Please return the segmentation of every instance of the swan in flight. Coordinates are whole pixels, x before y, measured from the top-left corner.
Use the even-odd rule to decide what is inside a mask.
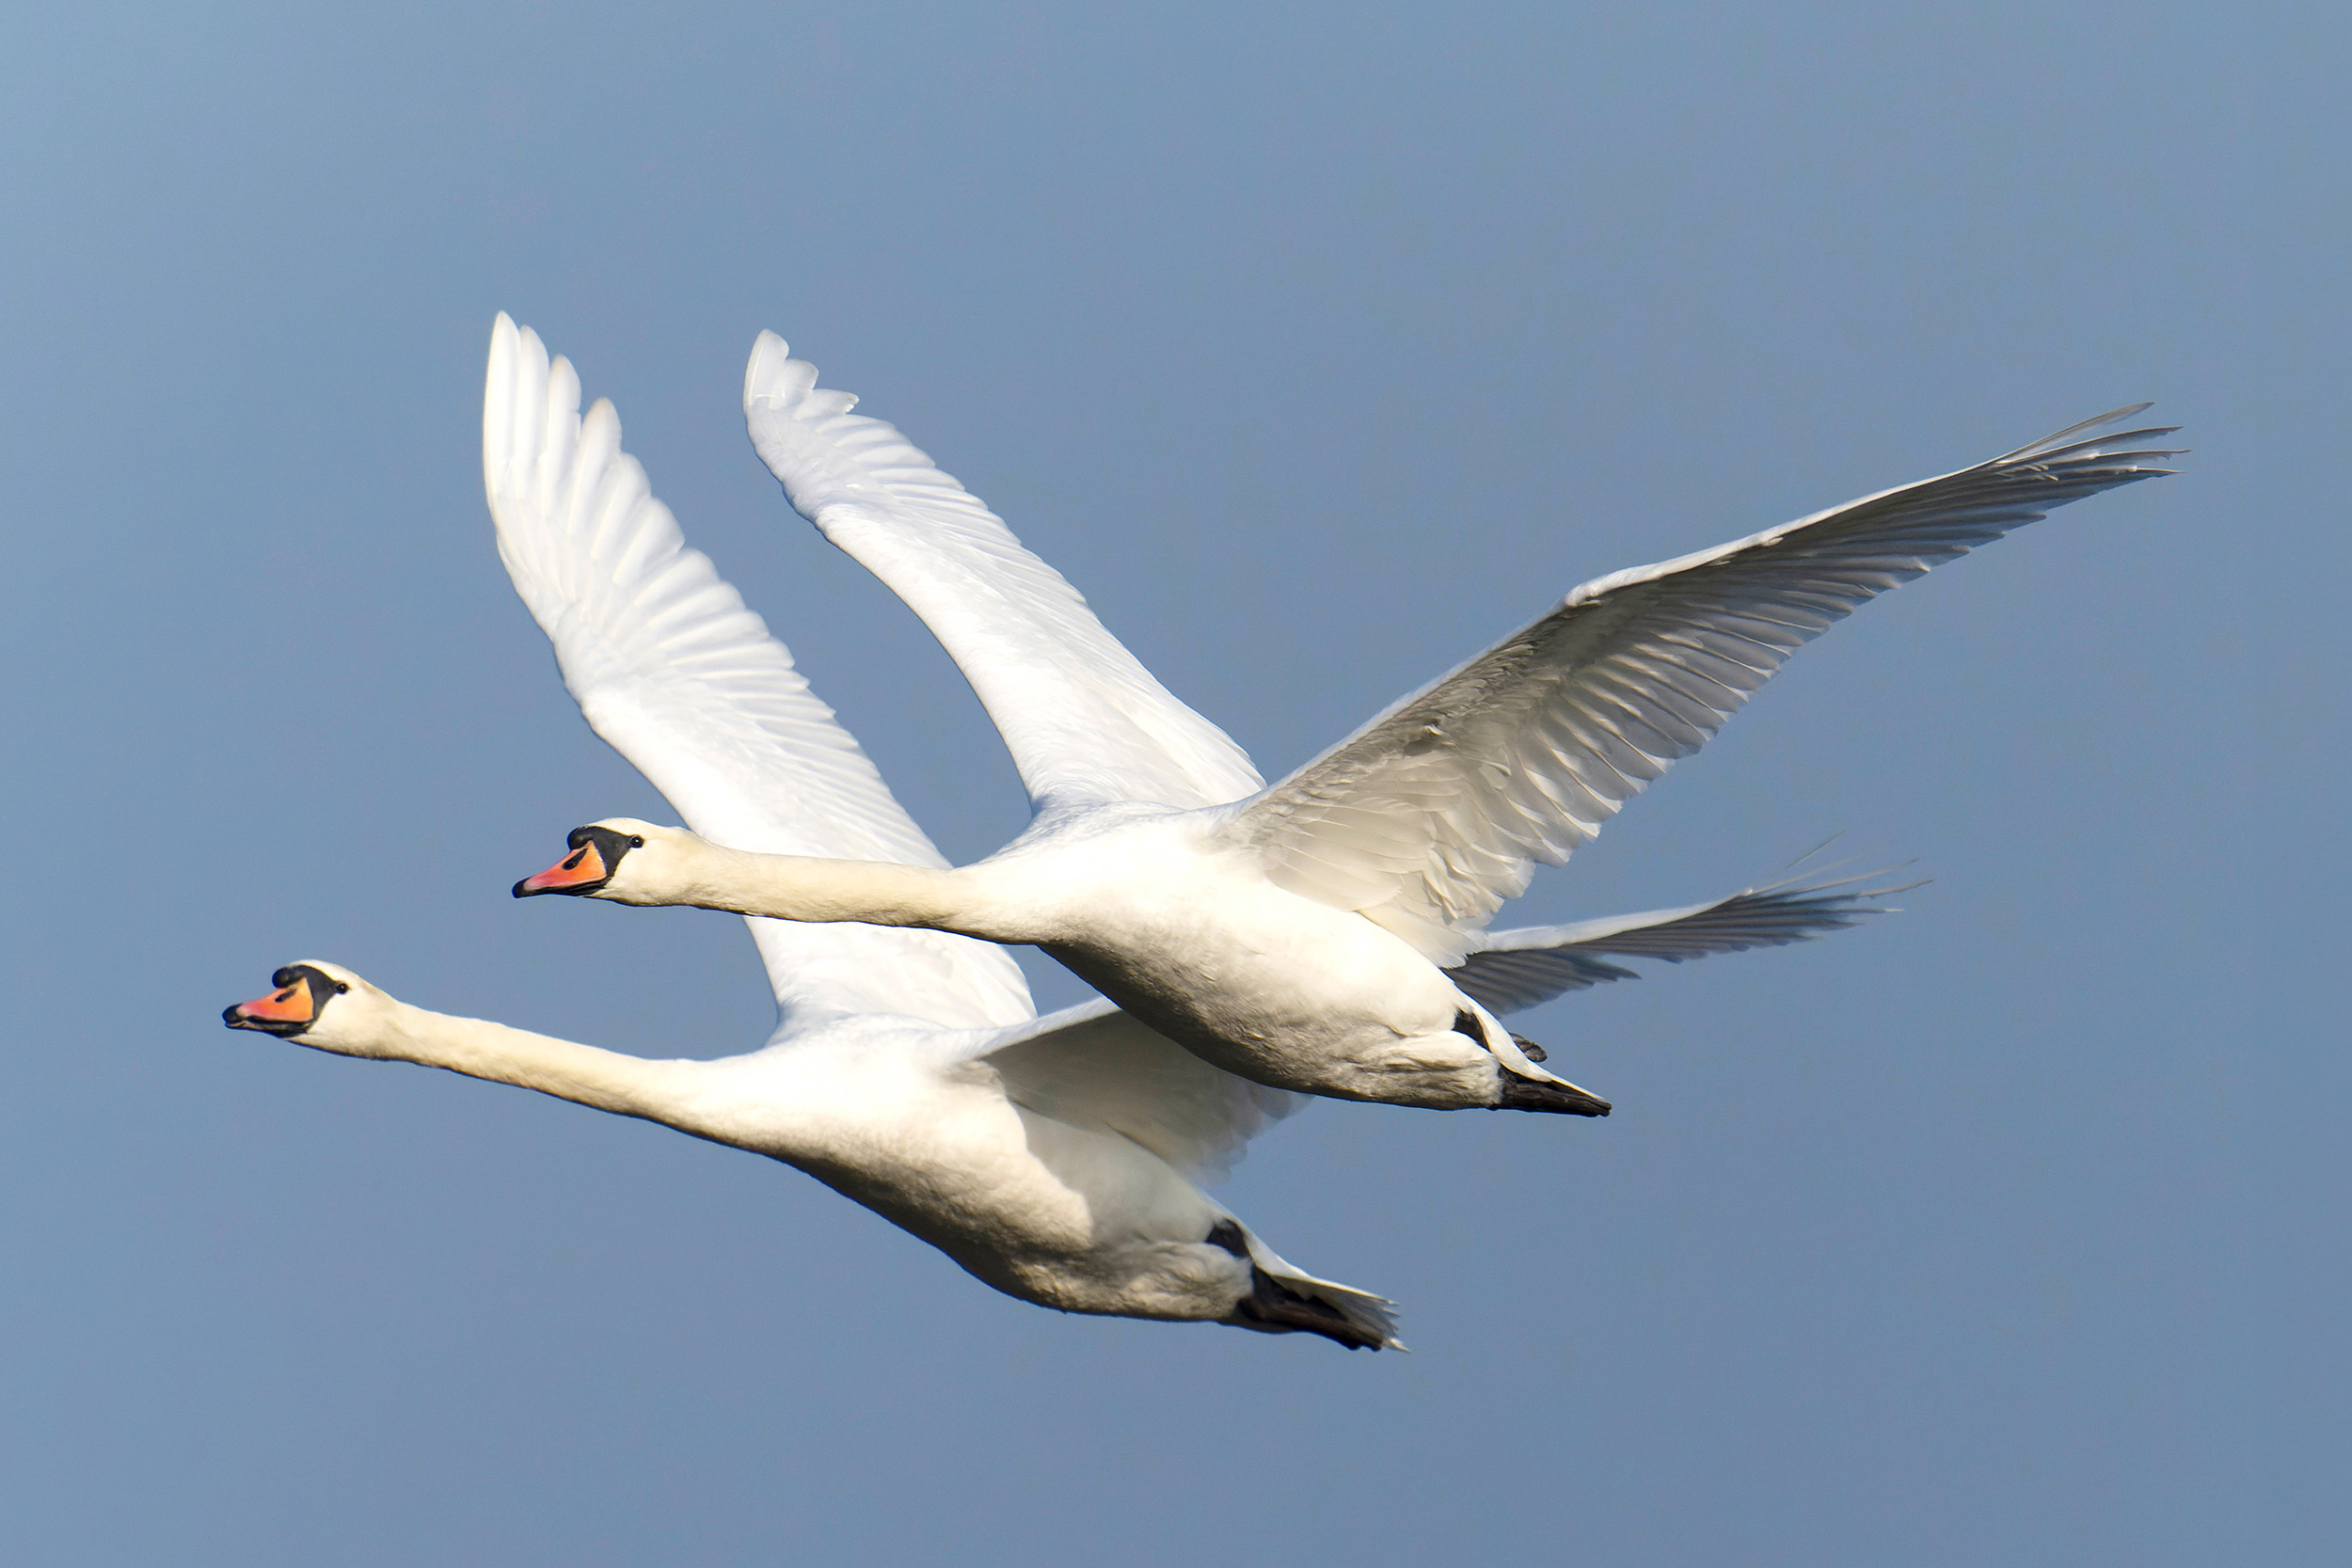
[[[1080,595],[887,422],[858,416],[773,334],[761,335],[747,371],[744,402],[752,440],[794,507],[914,608],[957,661],[1005,738],[1033,800],[1036,820],[1007,848],[968,867],[774,852],[614,817],[573,832],[568,858],[514,891],[578,894],[632,905],[687,904],[803,922],[862,922],[1038,945],[1161,1034],[1233,1074],[1289,1091],[1441,1109],[1482,1106],[1601,1115],[1608,1103],[1552,1073],[1496,1019],[1491,974],[1526,966],[1524,951],[1485,928],[1501,903],[1525,890],[1535,863],[1558,864],[1671,763],[1697,751],[1795,649],[1871,597],[2076,499],[2169,471],[2146,444],[2170,428],[2086,436],[2147,406],[2122,409],[1961,471],[1881,492],[1715,548],[1588,581],[1554,610],[1386,712],[1270,789],[1231,739],[1168,693],[1098,623]]]
[[[1039,1020],[1009,954],[958,936],[863,925],[795,925],[750,922],[784,1018],[764,1049],[722,1060],[651,1061],[405,1005],[340,965],[312,958],[278,971],[272,993],[226,1009],[224,1022],[345,1055],[421,1063],[659,1123],[792,1164],[939,1248],[980,1280],[1022,1300],[1070,1311],[1320,1334],[1350,1348],[1399,1347],[1387,1301],[1295,1269],[1188,1178],[1219,1175],[1250,1136],[1303,1101],[1220,1071],[1100,1000]],[[501,557],[589,721],[704,832],[754,848],[943,867],[946,863],[763,626],[652,496],[608,402],[581,416],[576,373],[501,313],[494,328],[485,414],[485,467]]]

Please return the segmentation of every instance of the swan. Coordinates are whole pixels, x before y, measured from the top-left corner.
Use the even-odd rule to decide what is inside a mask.
[[[930,1243],[983,1282],[1025,1301],[1070,1311],[1316,1334],[1351,1348],[1401,1348],[1387,1300],[1294,1268],[1189,1178],[1220,1174],[1252,1134],[1302,1101],[1217,1070],[1101,1000],[1037,1019],[1019,971],[1004,949],[932,931],[751,922],[784,1017],[764,1048],[723,1060],[652,1061],[406,1005],[342,965],[314,958],[278,970],[271,993],[226,1008],[223,1022],[342,1055],[424,1064],[647,1120],[789,1164]],[[501,313],[493,331],[485,457],[501,557],[589,721],[699,827],[739,843],[796,852],[945,865],[854,741],[797,673],[787,652],[680,531],[621,444],[617,415],[601,400],[581,419],[577,374]]]
[[[271,993],[228,1007],[223,1022],[340,1055],[428,1065],[650,1121],[792,1164],[940,1249],[976,1277],[1015,1298],[1066,1311],[1173,1321],[1207,1321],[1274,1333],[1312,1332],[1352,1348],[1402,1348],[1385,1299],[1303,1274],[1178,1172],[1186,1158],[1210,1164],[1280,1109],[1205,1077],[1212,1069],[1101,1003],[1021,1025],[963,1027],[879,1013],[810,1014],[786,1022],[763,1050],[719,1061],[654,1061],[403,1004],[345,967],[314,958],[278,970]],[[814,1003],[826,988],[802,977],[797,988]]]
[[[1501,903],[1525,890],[1536,863],[1558,864],[1672,762],[1696,752],[1795,649],[1868,599],[2072,500],[2169,471],[2139,446],[2173,427],[2084,437],[2149,405],[2122,408],[1960,471],[1871,495],[1718,547],[1590,580],[1553,610],[1389,710],[1270,788],[1232,741],[1169,694],[1104,629],[1076,592],[890,424],[857,415],[773,334],[761,335],[747,370],[744,402],[752,441],[794,507],[914,608],[958,662],[1009,747],[1036,809],[1032,826],[997,854],[965,867],[767,852],[620,817],[574,831],[565,861],[515,885],[517,896],[556,892],[637,905],[690,904],[798,922],[862,922],[1038,945],[1155,1031],[1231,1073],[1292,1092],[1439,1109],[1489,1107],[1601,1116],[1609,1102],[1537,1065],[1542,1056],[1501,1025],[1481,975],[1526,960],[1485,928]]]

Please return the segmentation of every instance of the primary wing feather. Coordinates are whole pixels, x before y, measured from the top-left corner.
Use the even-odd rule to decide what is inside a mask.
[[[788,653],[701,552],[687,548],[671,512],[651,494],[643,467],[624,451],[613,405],[600,399],[582,419],[575,371],[501,312],[494,325],[484,415],[485,478],[501,555],[518,594],[551,641],[564,683],[593,728],[659,788],[697,833],[746,850],[943,866],[947,863],[891,795],[869,760],[794,667]],[[1014,1023],[1035,1013],[1016,965],[1002,949],[941,933],[853,925],[813,925],[753,918],[749,922],[789,1030],[826,1016],[864,1012],[912,1015],[956,1028]]]
[[[2093,420],[1969,469],[1885,491],[1709,550],[1600,578],[1571,592],[1562,606],[1391,709],[1248,804],[1224,831],[1232,840],[1256,847],[1271,878],[1295,893],[1378,920],[1442,964],[1459,963],[1496,907],[1524,890],[1535,862],[1557,865],[1671,763],[1697,751],[1796,649],[1870,598],[2072,500],[2171,470],[2150,464],[2173,452],[2135,449],[2170,429],[2137,429],[2106,439],[2073,440],[2083,431],[2138,413],[2145,404]]]
[[[1000,732],[1040,814],[1063,806],[1132,800],[1186,808],[1232,802],[1256,793],[1263,784],[1237,744],[1167,691],[1101,624],[1076,590],[1017,540],[1001,519],[885,421],[852,414],[853,395],[816,387],[816,367],[791,358],[784,340],[763,331],[747,366],[743,402],[752,442],[794,507],[834,543],[874,573],[920,616],[965,674]]]
[[[1489,932],[1481,939],[1481,947],[1447,973],[1465,993],[1498,1014],[1523,1010],[1571,990],[1638,975],[1607,957],[1648,958],[1677,963],[1702,957],[1808,941],[1891,911],[1868,901],[1900,890],[1890,887],[1850,891],[1851,882],[1756,888],[1704,905],[1623,915],[1579,923]]]

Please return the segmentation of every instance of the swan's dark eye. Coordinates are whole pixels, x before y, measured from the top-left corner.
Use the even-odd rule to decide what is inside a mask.
[[[632,847],[644,847],[646,841],[642,836],[634,835],[628,841]]]
[[[337,993],[345,993],[349,991],[350,988],[348,983],[337,982],[335,988]]]

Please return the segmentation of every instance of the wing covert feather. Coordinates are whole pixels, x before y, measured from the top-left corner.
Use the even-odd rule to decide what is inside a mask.
[[[891,795],[869,760],[794,667],[788,653],[702,553],[687,547],[671,512],[652,495],[642,466],[621,450],[621,426],[610,402],[599,400],[582,419],[575,371],[501,312],[494,325],[484,413],[485,476],[501,556],[520,596],[550,641],[565,685],[593,728],[658,788],[697,833],[741,849],[940,866],[947,863]],[[854,925],[815,925],[749,918],[788,1030],[822,1016],[867,1012],[918,1016],[954,1028],[1011,1024],[1034,1016],[1018,967],[1004,950],[949,934]]]
[[[1256,793],[1263,784],[1237,744],[1175,698],[1102,626],[1078,592],[1022,544],[986,506],[885,421],[852,414],[853,395],[816,387],[816,367],[791,357],[784,340],[763,331],[747,366],[743,402],[750,438],[795,509],[833,543],[874,573],[920,616],[962,671],[1000,732],[1040,814],[1063,805],[1137,800],[1181,808],[1230,803]]]
[[[1001,1074],[1011,1099],[1044,1117],[1122,1134],[1197,1180],[1220,1180],[1240,1159],[1247,1142],[1266,1127],[1304,1107],[1309,1097],[1255,1084],[1214,1067],[1104,1000],[1050,1014],[1003,1044],[989,1044],[981,1054]]]
[[[2145,404],[2093,420],[1974,467],[1867,497],[1715,548],[1597,578],[1574,590],[1560,607],[1392,708],[1247,805],[1223,831],[1231,840],[1255,847],[1273,879],[1298,895],[1368,914],[1445,966],[1462,962],[1498,905],[1524,891],[1535,863],[1558,864],[1672,763],[1697,751],[1798,648],[1870,598],[2079,498],[2170,471],[2151,462],[2175,453],[2142,449],[2170,427],[2077,441],[2080,432],[2139,413]]]

